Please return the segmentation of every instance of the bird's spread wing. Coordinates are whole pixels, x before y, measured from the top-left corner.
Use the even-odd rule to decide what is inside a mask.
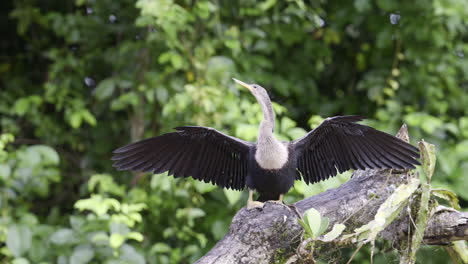
[[[191,176],[196,179],[215,184],[222,187],[240,190],[244,188],[247,171],[247,167],[249,151],[253,144],[224,134],[212,128],[188,126],[174,128],[178,131],[170,133],[133,143],[115,150],[112,159],[114,162],[113,166],[120,170],[127,170],[147,172],[160,173],[167,171],[175,177],[186,177]]]
[[[400,169],[411,168],[420,163],[415,159],[419,157],[417,148],[395,137],[367,126],[355,123],[364,119],[362,116],[338,116],[327,119],[316,128],[303,137],[291,143],[297,154],[297,166],[300,173],[298,180],[301,175],[306,183],[312,183],[320,181],[336,175],[338,170],[340,173],[350,169],[383,168],[396,168]]]

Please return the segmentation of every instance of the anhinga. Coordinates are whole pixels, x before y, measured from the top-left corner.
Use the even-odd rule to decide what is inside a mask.
[[[120,170],[127,170],[158,173],[167,172],[175,177],[191,177],[226,188],[243,190],[246,185],[249,189],[248,208],[260,206],[262,201],[273,200],[281,202],[284,194],[293,186],[295,180],[303,179],[307,183],[315,183],[350,169],[364,169],[391,168],[404,169],[411,168],[420,163],[415,159],[419,157],[417,148],[395,137],[367,126],[355,123],[365,118],[361,116],[337,116],[325,119],[319,126],[301,138],[290,142],[281,142],[274,137],[275,116],[270,99],[265,89],[257,84],[249,84],[233,79],[239,84],[245,87],[255,96],[263,111],[264,119],[260,125],[257,143],[245,141],[226,135],[212,128],[195,126],[184,126],[175,128],[176,132],[169,133],[130,144],[115,150],[112,159],[116,162],[112,165]],[[253,201],[253,190],[260,194],[259,201]]]

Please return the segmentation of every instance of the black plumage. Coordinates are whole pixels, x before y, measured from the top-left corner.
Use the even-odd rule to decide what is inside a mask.
[[[192,126],[177,127],[175,132],[170,133],[133,143],[115,150],[112,159],[116,162],[112,165],[120,170],[127,170],[160,173],[167,171],[175,177],[191,177],[206,182],[210,182],[224,188],[243,190],[245,186],[260,193],[260,201],[269,200],[279,200],[293,185],[295,180],[303,180],[307,183],[313,183],[323,180],[350,169],[386,168],[409,169],[420,163],[416,160],[419,156],[417,148],[395,137],[367,126],[356,123],[365,118],[361,116],[339,116],[328,118],[302,138],[289,142],[278,142],[272,134],[274,127],[274,116],[268,96],[263,88],[257,85],[249,85],[236,80],[240,84],[248,88],[257,99],[262,107],[265,119],[261,125],[257,143],[248,142],[224,134],[212,128]],[[250,192],[250,203],[252,197]]]
[[[206,182],[210,182],[222,187],[240,190],[244,189],[250,148],[255,144],[231,137],[211,128],[190,126],[176,127],[176,132],[169,133],[141,141],[116,149],[112,158],[116,162],[112,165],[120,170],[128,170],[158,173],[162,173],[168,171],[176,177],[186,177],[191,176],[196,179]]]

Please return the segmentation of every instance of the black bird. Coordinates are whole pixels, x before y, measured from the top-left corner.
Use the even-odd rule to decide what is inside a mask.
[[[417,148],[395,137],[367,126],[355,123],[365,118],[361,116],[337,116],[325,119],[319,126],[301,138],[290,142],[280,142],[274,136],[275,117],[270,99],[265,89],[257,84],[247,84],[235,79],[233,80],[248,89],[255,97],[262,108],[264,119],[260,125],[257,143],[248,142],[229,136],[209,127],[189,126],[176,127],[176,131],[130,144],[115,150],[112,159],[116,162],[112,165],[119,170],[127,170],[158,173],[168,172],[175,177],[191,177],[206,182],[210,182],[224,188],[242,190],[247,186],[249,190],[248,208],[261,206],[263,201],[274,200],[281,203],[283,196],[293,185],[295,180],[303,179],[307,183],[315,183],[350,169],[386,168],[409,169],[420,163],[415,159],[419,157]],[[260,194],[259,201],[253,201],[253,190]]]

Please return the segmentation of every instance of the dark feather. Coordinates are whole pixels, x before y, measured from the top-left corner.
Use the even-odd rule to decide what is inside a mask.
[[[240,190],[244,189],[247,172],[247,166],[250,148],[254,147],[252,143],[240,140],[226,135],[212,128],[189,126],[184,127],[176,127],[178,131],[147,139],[116,149],[112,158],[114,162],[113,166],[120,170],[147,171],[152,171],[155,173],[161,173],[167,171],[177,177],[188,177],[188,176],[224,187]]]
[[[417,148],[395,137],[367,126],[362,125],[355,123],[364,119],[362,116],[336,116],[338,117],[328,118],[316,128],[300,139],[291,142],[298,159],[298,169],[302,174],[304,181],[308,183],[314,183],[328,178],[337,174],[337,168],[340,173],[350,169],[363,169],[370,168],[374,169],[383,168],[389,168],[408,169],[420,164],[416,159],[419,155]]]

